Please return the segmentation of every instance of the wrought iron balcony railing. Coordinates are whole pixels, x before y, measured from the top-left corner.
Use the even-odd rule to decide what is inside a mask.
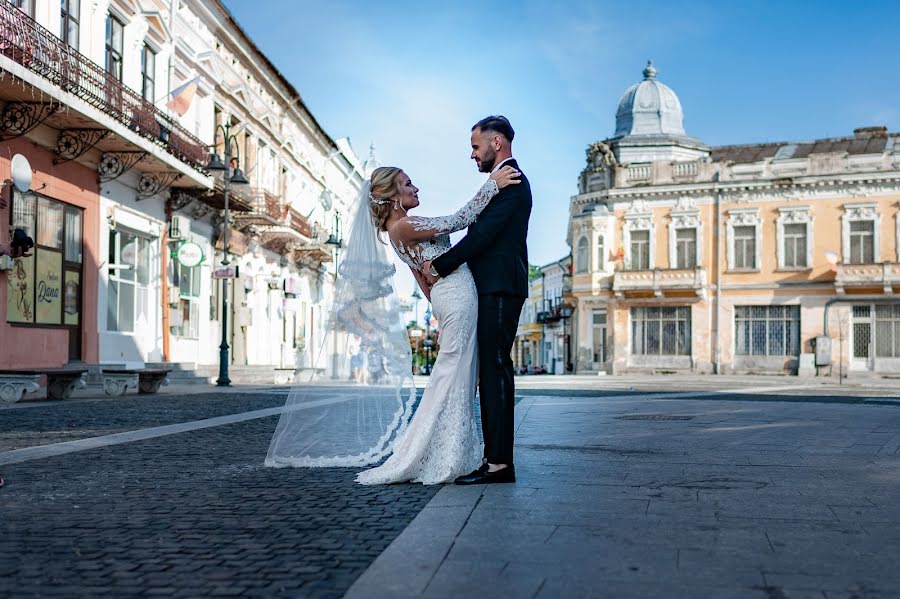
[[[8,2],[2,1],[0,5],[0,53],[112,117],[142,137],[165,149],[172,155],[199,171],[204,172],[208,154],[206,146],[170,117],[100,67]]]

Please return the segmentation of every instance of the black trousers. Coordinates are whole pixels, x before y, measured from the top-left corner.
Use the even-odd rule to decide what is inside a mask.
[[[492,464],[513,464],[514,414],[514,373],[511,352],[515,339],[520,313],[525,301],[524,297],[489,295],[479,295],[477,336],[479,355],[479,389],[483,435],[485,443],[485,459]]]

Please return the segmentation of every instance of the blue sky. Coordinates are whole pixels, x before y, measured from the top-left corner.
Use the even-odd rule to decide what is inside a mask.
[[[403,167],[420,189],[421,215],[447,214],[464,203],[483,180],[469,157],[468,137],[471,125],[486,114],[503,113],[517,129],[514,152],[532,184],[535,202],[529,237],[530,260],[543,265],[569,253],[565,241],[569,199],[576,191],[588,144],[612,135],[616,105],[625,88],[639,80],[647,58],[653,58],[660,80],[673,88],[683,102],[686,133],[713,145],[851,135],[854,127],[881,125],[900,131],[900,80],[896,68],[900,2],[666,2],[532,1],[431,3],[426,1],[225,0],[226,5],[251,38],[294,85],[324,128],[335,138],[347,136],[363,159],[374,141],[380,162]]]

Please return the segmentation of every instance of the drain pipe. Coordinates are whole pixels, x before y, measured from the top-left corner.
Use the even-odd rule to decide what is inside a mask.
[[[720,249],[721,193],[719,186],[720,172],[716,172],[715,176],[714,195],[715,199],[714,240],[715,290],[715,307],[713,315],[713,331],[712,340],[714,344],[713,356],[714,360],[714,374],[722,374],[721,364],[719,327],[720,323],[721,286],[721,253]]]

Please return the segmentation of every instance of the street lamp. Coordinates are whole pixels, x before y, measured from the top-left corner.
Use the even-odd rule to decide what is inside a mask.
[[[222,134],[224,146],[224,163],[215,151],[211,152],[207,169],[211,171],[223,171],[223,196],[224,210],[223,233],[223,256],[222,265],[227,266],[230,262],[228,256],[229,209],[228,201],[230,184],[244,185],[250,182],[237,165],[239,157],[238,145],[231,146],[237,136],[231,133],[231,124],[226,124],[215,127],[213,148],[220,130]],[[222,332],[221,336],[219,374],[216,384],[220,386],[230,386],[231,381],[228,376],[229,350],[227,339],[228,305],[228,295],[227,280],[222,278],[222,315],[221,322]],[[232,171],[232,148],[234,152],[235,166]]]

